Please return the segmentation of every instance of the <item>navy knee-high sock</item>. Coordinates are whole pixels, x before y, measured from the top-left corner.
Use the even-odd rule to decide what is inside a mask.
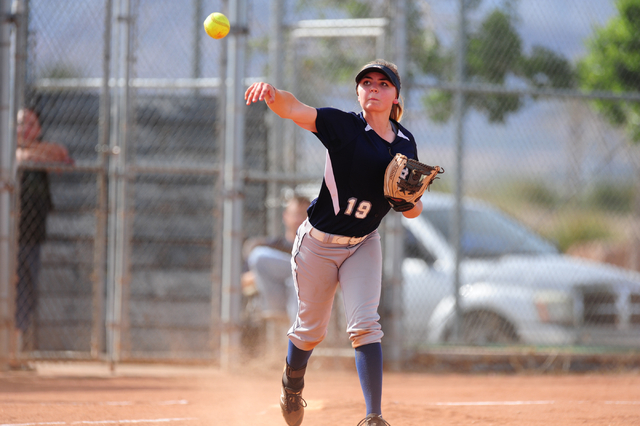
[[[287,362],[290,367],[295,370],[301,369],[306,366],[311,355],[313,351],[305,351],[298,348],[289,340],[288,347]]]
[[[367,415],[372,413],[381,414],[382,381],[383,371],[383,360],[381,343],[374,343],[360,346],[355,349],[356,353],[356,366],[359,378],[366,404]]]
[[[311,355],[312,351],[305,351],[298,348],[289,340],[287,359],[287,364],[294,370],[300,370],[306,366]],[[290,377],[285,374],[283,377],[283,384],[287,387],[295,389],[300,389],[304,387],[304,377]]]

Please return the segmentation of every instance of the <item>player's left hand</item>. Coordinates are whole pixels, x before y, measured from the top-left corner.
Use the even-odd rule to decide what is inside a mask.
[[[430,166],[413,159],[410,159],[398,152],[386,168],[384,179],[384,195],[394,210],[400,212],[405,212],[414,209],[417,203],[434,180],[438,178],[437,175],[443,173],[444,169],[438,166]]]

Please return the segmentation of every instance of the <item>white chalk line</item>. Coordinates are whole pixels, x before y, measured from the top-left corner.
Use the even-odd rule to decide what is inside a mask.
[[[475,402],[435,402],[428,405],[447,406],[504,406],[527,405],[548,405],[555,404],[557,401],[479,401]]]
[[[143,401],[136,402],[132,401],[116,401],[94,402],[74,402],[76,401],[66,402],[61,401],[55,402],[40,402],[10,401],[4,401],[0,402],[0,405],[29,405],[52,406],[62,406],[66,405],[77,406],[93,406],[97,405],[116,406],[150,405],[161,405],[165,406],[172,405],[188,405],[190,401],[184,400],[170,400],[168,401],[159,401],[155,402]]]
[[[196,418],[161,418],[159,419],[139,419],[117,420],[76,421],[72,422],[39,422],[17,423],[0,424],[0,426],[38,426],[61,425],[90,425],[113,424],[134,424],[147,423],[151,424],[158,423],[164,423],[188,421],[199,420]]]
[[[439,406],[513,406],[536,405],[571,404],[602,403],[609,405],[640,405],[640,401],[566,401],[544,400],[539,400],[527,401],[524,400],[520,401],[463,401],[441,402],[436,402],[426,403],[426,405]],[[322,410],[326,405],[324,400],[307,400],[307,410]],[[279,408],[279,404],[274,404],[268,408]],[[266,413],[266,411],[258,413],[261,414]]]
[[[602,403],[608,405],[640,405],[640,401],[566,401],[544,400],[538,400],[536,401],[470,401],[448,402],[436,402],[426,403],[426,405],[439,406],[512,406],[535,405],[571,404],[585,404]]]

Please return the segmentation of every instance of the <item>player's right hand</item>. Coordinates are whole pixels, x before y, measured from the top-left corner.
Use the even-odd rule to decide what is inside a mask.
[[[268,83],[262,82],[256,82],[249,87],[245,93],[245,99],[247,105],[261,101],[265,101],[267,105],[274,103],[277,89],[272,85]]]

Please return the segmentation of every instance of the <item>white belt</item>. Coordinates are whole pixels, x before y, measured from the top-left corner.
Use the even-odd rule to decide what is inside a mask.
[[[352,237],[336,235],[325,233],[313,227],[310,228],[309,234],[315,239],[321,242],[331,243],[335,244],[352,245],[358,244],[364,240],[368,236],[358,237]]]

